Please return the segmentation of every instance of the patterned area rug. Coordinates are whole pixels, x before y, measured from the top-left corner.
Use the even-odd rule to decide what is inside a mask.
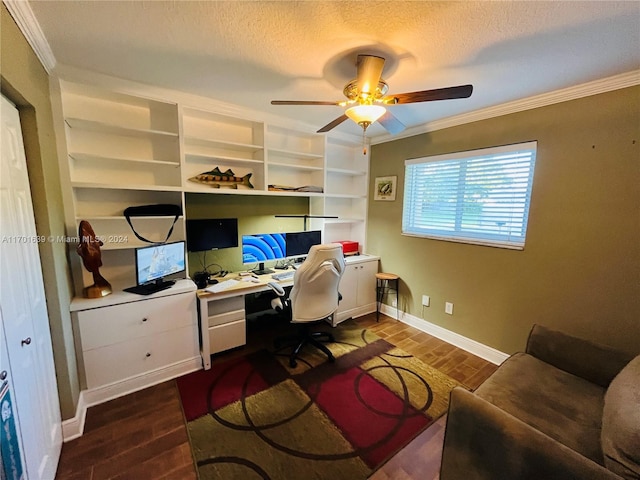
[[[312,347],[307,347],[296,369],[289,368],[287,357],[264,350],[212,366],[212,370],[194,372],[177,380],[189,432],[191,445],[201,479],[312,479],[349,480],[366,479],[372,471],[446,411],[450,390],[459,383],[366,330],[340,327],[332,330],[337,341],[328,345],[337,359],[331,364]]]

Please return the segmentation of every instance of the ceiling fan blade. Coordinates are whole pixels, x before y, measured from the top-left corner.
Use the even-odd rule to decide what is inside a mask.
[[[473,89],[473,85],[463,85],[459,86],[428,90],[391,95],[381,100],[387,104],[401,104],[422,102],[452,99],[463,98],[467,98],[471,96]]]
[[[390,134],[396,134],[402,132],[407,127],[400,121],[388,110],[377,120]]]
[[[343,102],[319,101],[306,101],[284,100],[274,100],[270,102],[273,105],[321,105],[338,106]]]
[[[377,87],[381,77],[385,61],[385,59],[381,57],[369,55],[358,55],[357,60],[357,84],[359,93],[367,93],[371,94],[375,93]]]
[[[342,115],[323,127],[316,132],[318,133],[323,133],[329,131],[348,119],[348,117],[344,114]]]

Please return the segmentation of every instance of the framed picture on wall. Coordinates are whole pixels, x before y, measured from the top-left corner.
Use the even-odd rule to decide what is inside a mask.
[[[396,199],[396,190],[397,176],[387,176],[383,177],[375,177],[375,191],[374,200],[393,201]]]

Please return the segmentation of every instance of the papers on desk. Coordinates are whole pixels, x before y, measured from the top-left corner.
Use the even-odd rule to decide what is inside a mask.
[[[204,290],[213,293],[218,293],[222,291],[226,290],[240,283],[238,280],[233,279],[229,279],[207,287]]]

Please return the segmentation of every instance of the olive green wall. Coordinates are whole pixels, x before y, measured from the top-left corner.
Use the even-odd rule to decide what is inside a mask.
[[[3,3],[0,8],[1,26],[1,51],[0,72],[2,93],[19,107],[21,121],[38,236],[65,236],[59,165],[57,156],[49,89],[49,77],[7,10]],[[69,307],[69,302],[72,295],[72,286],[65,244],[45,242],[39,244],[56,371],[62,418],[66,419],[74,416],[79,395],[79,386]]]
[[[309,202],[307,198],[284,197],[271,196],[273,197],[244,195],[204,194],[186,194],[186,210],[187,218],[195,219],[208,218],[237,218],[239,235],[261,233],[295,232],[304,230],[304,218],[276,218],[275,215],[304,215],[309,213]],[[206,264],[216,264],[208,270],[213,273],[221,269],[231,271],[247,270],[247,266],[243,267],[240,247],[225,249],[206,253]],[[189,270],[190,276],[202,269],[203,253],[189,253]]]
[[[507,353],[523,350],[530,327],[536,322],[636,353],[640,352],[640,170],[640,88],[638,86],[450,128],[373,146],[371,156],[371,177],[398,175],[397,199],[393,202],[374,201],[371,184],[367,236],[369,253],[381,255],[381,269],[401,276],[401,309],[412,315]],[[405,159],[521,142],[538,140],[537,158],[525,250],[519,251],[402,236],[401,223]],[[454,316],[444,314],[445,301],[454,303]],[[421,307],[422,294],[431,295],[431,307]]]

